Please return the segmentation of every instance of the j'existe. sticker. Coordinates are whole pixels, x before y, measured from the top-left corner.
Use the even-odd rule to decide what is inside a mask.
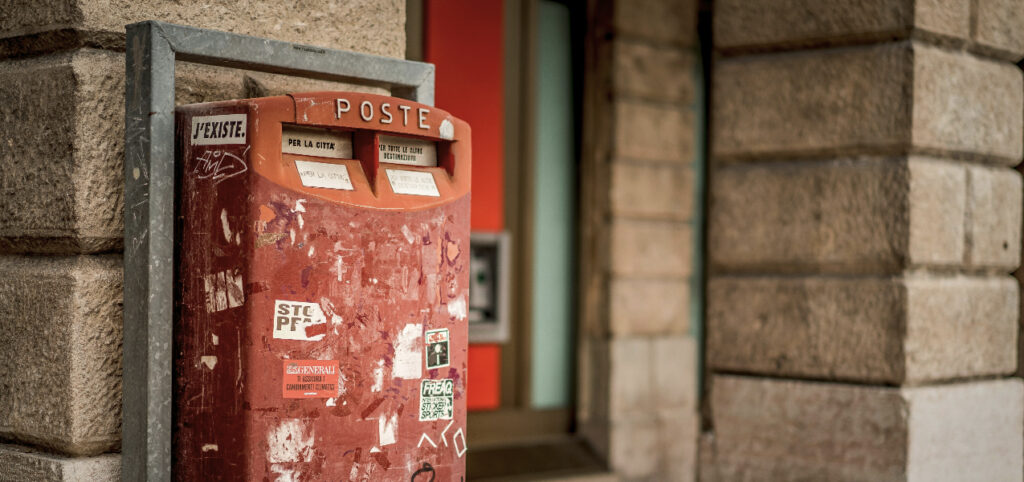
[[[445,379],[435,380],[425,379],[421,381],[419,421],[433,421],[443,419],[452,419],[454,408],[453,398],[454,394],[454,383],[452,379]]]
[[[428,370],[443,367],[449,366],[449,329],[444,329],[428,330],[424,336],[426,347],[426,366]]]

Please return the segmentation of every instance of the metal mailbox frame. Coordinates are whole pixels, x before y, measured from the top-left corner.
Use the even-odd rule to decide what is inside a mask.
[[[124,309],[122,411],[122,480],[170,481],[171,475],[172,390],[174,298],[175,195],[174,94],[176,60],[301,77],[391,88],[392,95],[425,104],[433,105],[435,70],[432,64],[351,52],[153,21],[126,25],[125,185],[124,200]]]

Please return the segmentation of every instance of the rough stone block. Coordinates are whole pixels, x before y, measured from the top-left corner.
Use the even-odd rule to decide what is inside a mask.
[[[199,3],[180,2],[109,0],[76,0],[68,2],[47,0],[42,2],[14,1],[0,5],[0,38],[65,29],[73,29],[85,32],[123,34],[125,25],[146,20],[154,20],[302,43],[314,43],[319,46],[358,51],[401,58],[405,51],[405,2],[398,0],[361,0],[341,2],[318,0],[297,4],[266,2],[256,2],[240,8],[236,1],[216,0]]]
[[[820,45],[834,45],[872,40],[885,41],[894,38],[905,38],[914,30],[964,39],[970,36],[970,0],[872,0],[852,2],[822,2],[818,0],[723,0],[715,3],[713,24],[716,48],[725,50],[748,49],[762,50]]]
[[[610,392],[609,415],[612,420],[622,420],[648,416],[654,413],[655,389],[653,371],[652,344],[650,339],[642,337],[623,337],[612,339],[609,343],[610,356],[609,360],[610,374],[609,388]]]
[[[645,477],[654,477],[657,473],[659,462],[659,424],[655,419],[646,418],[635,420],[614,422],[609,430],[610,444],[610,451],[608,459],[608,463],[615,473],[629,480],[635,480]]]
[[[961,265],[964,251],[965,174],[963,165],[924,158],[912,157],[908,159],[843,159],[819,162],[732,164],[718,169],[712,178],[709,220],[709,252],[711,267],[723,271],[794,273],[894,273],[909,265]]]
[[[1020,173],[1010,169],[972,166],[967,168],[968,178],[968,202],[967,207],[969,214],[967,232],[969,240],[967,258],[969,265],[977,267],[994,267],[1009,272],[1020,266],[1022,213],[1022,182]]]
[[[616,219],[611,226],[611,241],[610,266],[612,274],[622,276],[667,276],[686,277],[691,273],[693,253],[693,239],[691,227],[683,222]]]
[[[1016,369],[1018,286],[1013,278],[929,277],[921,275],[902,278],[748,277],[719,277],[708,282],[707,360],[712,369],[795,377],[894,384],[917,383],[982,376],[1012,374]]]
[[[0,444],[0,482],[20,482],[24,481],[45,482],[115,482],[120,480],[120,455],[110,454],[84,458],[67,458],[33,450],[23,446]]]
[[[831,43],[861,37],[870,38],[895,34],[906,30],[913,20],[913,2],[878,0],[833,3],[810,0],[722,0],[715,3],[713,22],[715,49],[731,49],[747,47],[797,46],[807,44]],[[964,25],[965,34],[969,25]]]
[[[1024,148],[1024,81],[1020,68],[1009,63],[982,59],[963,52],[953,52],[918,44],[914,46],[913,123],[911,144],[914,149],[972,156],[983,156],[1007,165],[1015,165],[1020,162]]]
[[[721,481],[765,480],[782,481],[816,480],[849,481],[1022,480],[1024,444],[1024,390],[1019,379],[960,383],[933,387],[903,388],[857,386],[730,376],[714,376],[711,391],[713,438],[707,439],[702,459],[710,462],[701,468],[702,480]]]
[[[614,90],[618,93],[661,101],[689,103],[693,101],[694,83],[696,73],[694,69],[695,63],[694,54],[685,48],[649,44],[637,41],[619,40],[614,42],[613,48],[614,74],[613,80]]]
[[[1016,280],[1008,276],[990,277],[942,277],[910,276],[904,280],[906,295],[904,347],[903,361],[905,381],[913,383],[985,375],[1006,375],[1016,372],[1019,310],[1019,287]]]
[[[717,63],[713,75],[712,154],[719,158],[755,158],[759,156],[815,155],[844,150],[895,150],[906,144],[910,137],[911,117],[911,98],[906,94],[912,80],[911,71],[912,56],[909,43],[853,48],[728,58]]]
[[[696,378],[698,370],[696,340],[688,335],[672,335],[653,338],[652,342],[653,372],[655,403],[659,410],[677,410],[695,412],[697,404],[697,387]]]
[[[621,216],[683,220],[692,218],[696,194],[694,190],[694,173],[690,167],[666,164],[614,162],[611,168],[611,213]]]
[[[613,23],[616,33],[652,40],[692,46],[697,36],[697,2],[693,0],[635,0],[628,2],[614,2]]]
[[[66,253],[95,253],[119,250],[123,246],[124,60],[122,53],[91,49],[82,50],[23,60],[3,61],[0,67],[0,150],[0,225],[0,252]],[[288,91],[317,90],[361,90],[348,85],[182,63],[177,70],[176,95],[178,104],[267,95],[278,95]]]
[[[909,222],[905,264],[910,265],[949,266],[962,264],[966,241],[964,220],[967,215],[967,176],[964,164],[911,156],[907,162],[909,174],[909,190],[907,202],[908,218],[900,217],[900,221]]]
[[[633,100],[617,101],[615,108],[614,134],[615,142],[613,155],[624,159],[691,163],[695,156],[693,114],[691,110],[670,105]]]
[[[611,332],[616,335],[631,335],[635,334],[656,335],[672,333],[688,333],[690,329],[690,283],[686,280],[642,279],[615,278],[610,281],[609,323]]]
[[[700,421],[697,412],[693,410],[689,410],[670,414],[658,414],[658,439],[661,455],[659,467],[661,476],[658,480],[666,480],[676,482],[690,482],[696,480],[697,470],[697,446],[700,433]]]
[[[828,155],[914,152],[986,159],[1010,165],[1020,162],[1024,136],[1022,125],[1024,98],[1020,69],[1010,64],[984,60],[965,53],[953,53],[914,42],[902,42],[859,47],[731,58],[719,62],[714,75],[712,153],[721,160],[807,157]]]
[[[120,256],[96,256],[92,257],[0,257],[0,330],[6,335],[0,349],[0,438],[42,446],[72,455],[91,455],[118,449],[120,442],[122,309],[122,270]]]
[[[1013,62],[1019,61],[1024,54],[1024,31],[1021,27],[1024,23],[1024,0],[976,0],[976,24],[974,39],[980,46],[989,50],[994,54]]]

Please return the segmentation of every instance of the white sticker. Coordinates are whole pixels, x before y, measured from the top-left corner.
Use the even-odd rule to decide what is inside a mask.
[[[247,114],[226,114],[228,115],[198,116],[192,118],[191,131],[191,145],[200,145],[246,144]]]
[[[437,167],[436,146],[434,142],[426,140],[393,136],[379,135],[379,162],[424,167]]]
[[[327,320],[319,305],[315,303],[281,300],[275,300],[275,310],[273,318],[273,338],[278,339],[317,341],[323,339],[327,331]]]
[[[323,129],[306,128],[287,126],[282,129],[282,153],[341,159],[353,159],[352,137],[350,133],[336,132]]]
[[[308,187],[324,188],[344,190],[354,190],[346,165],[295,160],[295,165],[299,175],[302,185]]]
[[[452,379],[445,379],[435,380],[425,379],[421,381],[420,406],[419,421],[430,421],[453,418],[454,408],[453,400],[454,396],[454,384]]]
[[[428,196],[436,197],[440,196],[432,173],[428,172],[386,169],[386,171],[393,193],[402,194]]]

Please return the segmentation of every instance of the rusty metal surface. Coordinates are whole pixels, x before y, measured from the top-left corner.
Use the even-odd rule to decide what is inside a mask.
[[[176,191],[173,143],[174,83],[175,59],[299,76],[391,87],[393,94],[427,104],[433,104],[434,76],[433,65],[157,22],[149,21],[127,25],[125,139],[125,196],[124,371],[122,421],[122,477],[126,480],[171,480],[171,355],[175,228],[172,202]]]
[[[191,106],[179,110],[179,132],[188,133],[193,116],[246,114],[249,137],[244,145],[191,145],[181,136],[182,165],[180,210],[183,236],[179,270],[181,289],[180,323],[175,327],[174,479],[179,480],[463,480],[465,473],[465,397],[469,255],[469,133],[466,124],[434,108],[426,118],[432,129],[369,123],[355,117],[336,119],[331,109],[316,109],[339,94],[326,93]],[[433,174],[441,194],[438,198],[394,194],[383,175],[369,180],[367,164],[379,170],[374,128],[439,141],[438,124],[455,121],[448,166],[404,168]],[[281,153],[281,124],[291,122],[349,128],[373,149],[355,148],[357,160],[344,161]],[[347,191],[303,187],[294,176],[296,159],[347,165],[355,189]],[[390,98],[365,94],[344,94],[349,101],[396,102]]]

